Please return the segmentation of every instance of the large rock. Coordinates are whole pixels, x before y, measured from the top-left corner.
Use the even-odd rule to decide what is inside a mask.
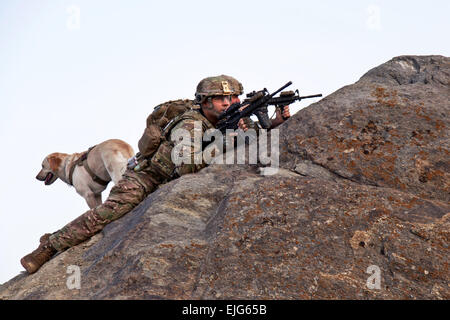
[[[319,102],[303,110],[285,124],[281,145],[285,146],[281,158],[282,166],[294,169],[301,173],[305,165],[320,166],[331,172],[338,177],[369,185],[395,188],[425,198],[450,201],[450,151],[449,129],[450,99],[450,59],[442,56],[401,56],[367,72],[357,83],[347,86],[328,96]]]
[[[281,127],[281,170],[273,176],[260,175],[256,166],[229,166],[213,165],[196,174],[184,176],[161,187],[130,213],[110,224],[97,236],[56,256],[33,275],[21,274],[0,287],[0,299],[312,299],[450,299],[448,266],[450,222],[449,185],[449,100],[450,58],[438,56],[424,57],[398,57],[370,71],[357,82],[338,91],[298,113]],[[69,290],[67,284],[72,276],[66,272],[71,265],[80,266],[82,288]],[[374,281],[379,273],[380,287]]]

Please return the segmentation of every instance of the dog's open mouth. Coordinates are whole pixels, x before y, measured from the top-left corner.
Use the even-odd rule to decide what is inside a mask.
[[[50,172],[48,173],[47,174],[45,178],[45,185],[49,185],[54,175]]]

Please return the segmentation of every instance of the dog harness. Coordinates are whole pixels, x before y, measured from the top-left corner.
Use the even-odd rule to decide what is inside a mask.
[[[73,180],[72,176],[76,166],[83,166],[93,180],[95,182],[104,186],[106,186],[109,182],[110,181],[106,181],[95,175],[89,167],[87,162],[87,158],[89,153],[92,149],[96,147],[97,146],[93,146],[88,149],[88,151],[83,152],[79,159],[74,163],[70,169],[69,176],[69,184],[73,186]]]

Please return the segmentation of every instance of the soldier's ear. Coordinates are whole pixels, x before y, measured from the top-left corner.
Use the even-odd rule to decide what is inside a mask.
[[[57,172],[60,166],[62,161],[61,156],[60,158],[57,154],[53,154],[47,157],[48,160],[50,168],[53,172]]]

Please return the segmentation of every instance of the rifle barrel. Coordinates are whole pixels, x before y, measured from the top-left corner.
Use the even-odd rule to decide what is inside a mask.
[[[304,96],[299,97],[299,99],[305,99],[309,98],[322,97],[322,94],[318,94],[314,95]]]

